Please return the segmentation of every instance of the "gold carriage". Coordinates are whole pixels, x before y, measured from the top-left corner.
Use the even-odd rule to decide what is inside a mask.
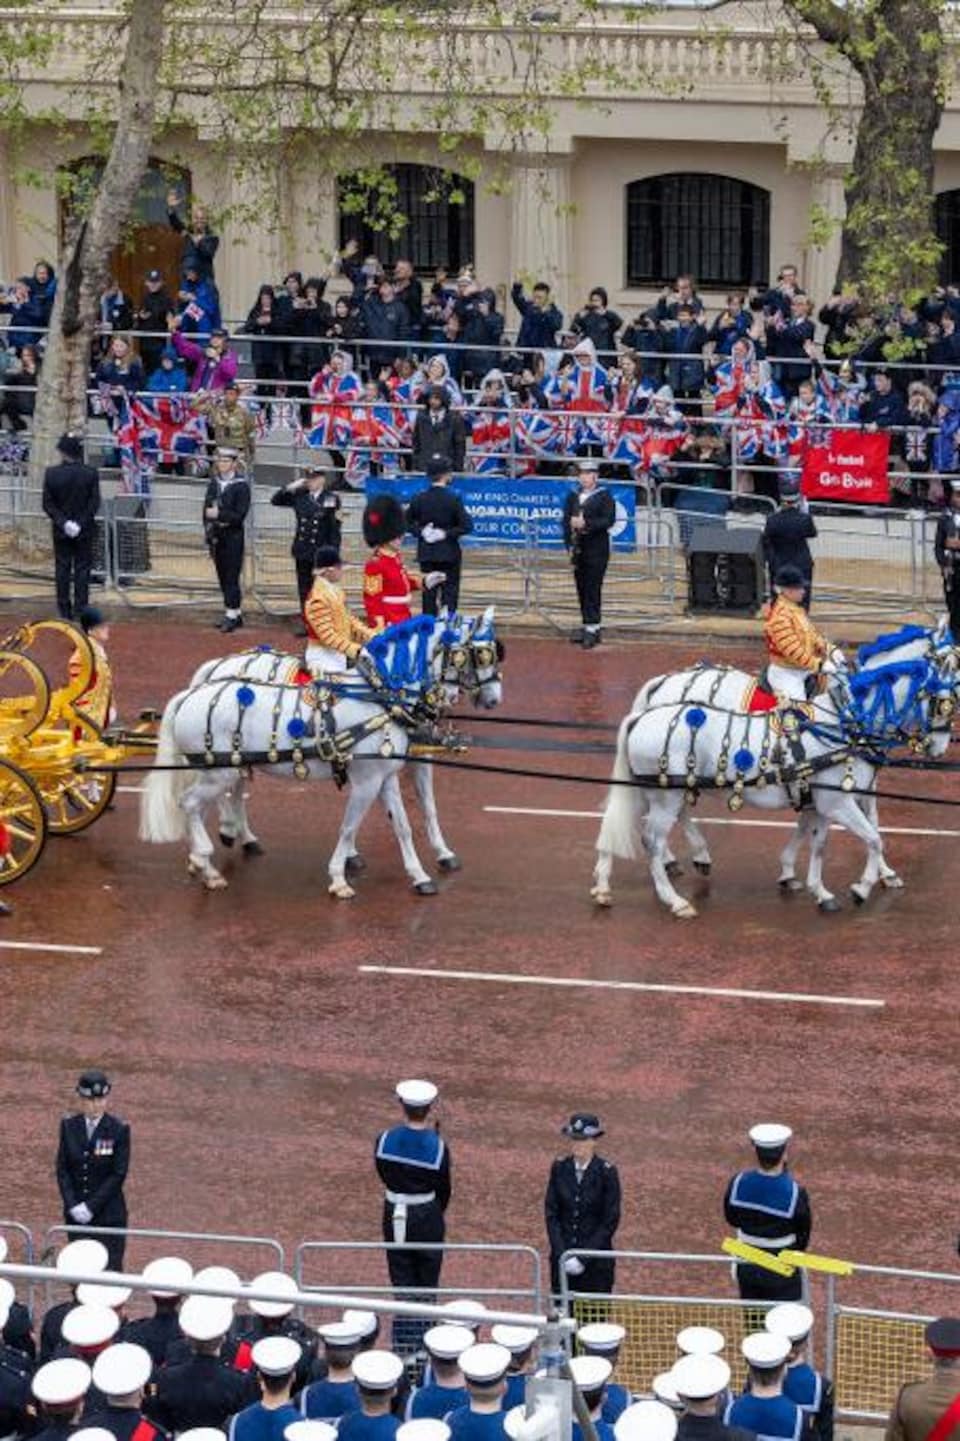
[[[156,750],[155,717],[146,713],[134,729],[119,729],[110,725],[110,671],[84,632],[66,621],[46,620],[23,625],[0,643],[0,887],[24,876],[41,856],[48,835],[71,835],[85,829],[101,816],[113,799],[117,781],[115,772],[96,768],[114,766],[133,756]],[[47,675],[53,667],[46,654],[54,641],[70,646],[66,682],[54,690]]]

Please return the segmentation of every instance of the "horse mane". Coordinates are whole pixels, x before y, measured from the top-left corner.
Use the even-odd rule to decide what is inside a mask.
[[[393,689],[419,685],[428,679],[430,655],[430,642],[436,626],[436,618],[426,614],[399,622],[376,635],[366,645],[365,650],[373,661],[382,680]]]
[[[928,629],[914,625],[906,625],[898,631],[878,637],[875,641],[863,645],[857,650],[857,663],[862,668],[870,660],[876,656],[885,654],[900,647],[916,641],[929,638],[931,633]]]

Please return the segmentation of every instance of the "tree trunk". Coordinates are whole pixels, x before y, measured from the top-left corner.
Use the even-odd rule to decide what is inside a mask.
[[[99,318],[99,301],[108,279],[110,258],[134,206],[151,148],[163,45],[164,10],[168,0],[131,0],[124,57],[120,69],[115,133],[108,158],[89,214],[73,228],[64,254],[36,400],[30,474],[31,486],[39,488],[45,467],[54,461],[57,441],[64,430],[83,431],[87,414],[87,393],[91,348]]]

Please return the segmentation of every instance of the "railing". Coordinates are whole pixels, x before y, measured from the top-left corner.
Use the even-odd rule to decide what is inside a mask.
[[[542,1309],[542,1261],[537,1249],[521,1244],[449,1243],[342,1242],[306,1240],[299,1243],[294,1256],[294,1277],[306,1293],[317,1284],[361,1298],[390,1294],[391,1286],[384,1274],[384,1257],[391,1253],[409,1251],[441,1252],[443,1260],[442,1284],[436,1288],[403,1287],[404,1295],[451,1299],[467,1297],[481,1302],[489,1309],[518,1301],[536,1310]],[[319,1266],[321,1283],[310,1279]],[[478,1269],[483,1279],[477,1282]]]

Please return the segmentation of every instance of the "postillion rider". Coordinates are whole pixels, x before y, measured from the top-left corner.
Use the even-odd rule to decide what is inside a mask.
[[[315,554],[313,583],[304,607],[304,618],[307,631],[306,666],[313,676],[342,673],[357,656],[364,644],[376,634],[377,627],[368,625],[354,616],[348,608],[342,582],[343,563],[339,551],[331,546],[319,546]]]
[[[815,627],[803,605],[807,582],[798,567],[786,565],[779,569],[775,577],[775,599],[764,611],[764,637],[768,654],[766,674],[768,687],[782,702],[802,702],[808,698],[808,683],[823,671],[825,665],[840,668],[846,667],[843,652],[831,644]]]

